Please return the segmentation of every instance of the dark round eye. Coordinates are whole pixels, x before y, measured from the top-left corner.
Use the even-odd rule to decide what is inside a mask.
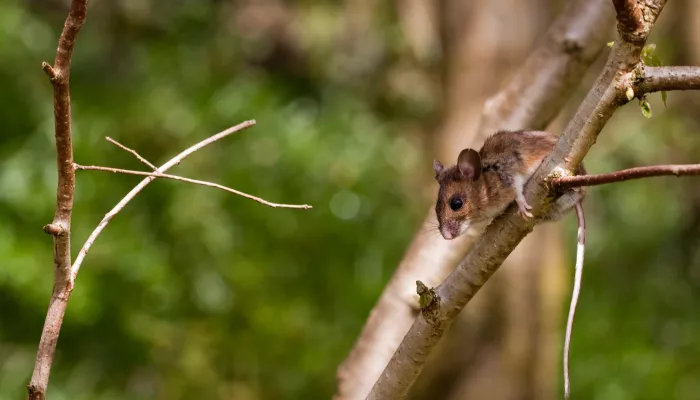
[[[460,198],[453,198],[450,202],[450,208],[454,211],[456,211],[462,208],[463,206],[463,200]]]

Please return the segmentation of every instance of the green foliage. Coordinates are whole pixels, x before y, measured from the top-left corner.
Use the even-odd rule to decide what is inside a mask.
[[[643,47],[641,54],[641,58],[645,65],[652,66],[662,66],[663,62],[656,52],[656,44],[650,43]],[[661,91],[661,97],[665,108],[667,104],[667,91]],[[645,114],[645,116],[650,117],[652,112],[649,109],[649,115]],[[644,114],[644,107],[642,111]]]
[[[661,91],[661,97],[664,107],[667,107],[667,91]]]
[[[87,24],[79,38],[73,62],[72,83],[75,158],[78,163],[143,169],[133,157],[106,142],[103,136],[112,136],[158,165],[204,137],[247,119],[257,119],[258,125],[196,153],[171,172],[217,182],[278,202],[313,204],[312,211],[273,209],[217,190],[168,181],[155,181],[109,224],[86,258],[71,299],[61,333],[49,391],[50,399],[150,399],[154,398],[325,399],[334,391],[335,370],[354,342],[373,304],[399,261],[427,206],[423,188],[430,179],[430,157],[421,140],[405,133],[416,117],[437,119],[435,106],[410,79],[401,93],[387,89],[386,78],[404,45],[397,39],[395,15],[381,7],[357,55],[350,57],[337,39],[345,6],[332,2],[294,1],[301,45],[280,50],[280,43],[238,19],[239,3],[153,0],[91,3]],[[698,340],[700,217],[697,182],[662,178],[593,189],[586,205],[590,228],[585,280],[573,341],[571,365],[574,397],[597,399],[694,399],[698,391],[700,344]],[[0,363],[0,399],[24,398],[51,290],[53,245],[40,228],[52,219],[56,183],[51,87],[39,65],[52,60],[65,14],[57,2],[0,1],[0,115],[4,124],[0,138]],[[681,122],[691,117],[670,111],[640,125],[635,111],[614,120],[595,149],[612,149],[607,155],[594,151],[586,166],[595,173],[656,162],[697,162],[700,143]],[[107,211],[139,181],[138,177],[79,171],[73,221],[73,255]],[[575,238],[571,219],[567,237]]]
[[[652,113],[651,106],[646,98],[646,96],[645,96],[640,99],[639,103],[642,114],[647,118],[651,118],[652,117]]]
[[[655,52],[656,48],[656,44],[652,43],[649,43],[642,48],[641,55],[642,60],[645,65],[654,66],[659,66],[663,65],[659,56]]]

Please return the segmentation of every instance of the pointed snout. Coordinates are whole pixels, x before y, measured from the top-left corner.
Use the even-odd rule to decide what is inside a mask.
[[[456,238],[460,233],[460,223],[456,221],[446,221],[440,225],[440,232],[444,239],[449,240]]]
[[[445,240],[451,240],[455,238],[454,234],[449,231],[445,230],[441,230],[441,234]]]
[[[470,223],[467,221],[459,221],[454,220],[450,221],[446,221],[441,224],[439,228],[440,232],[444,239],[448,240],[452,240],[465,233],[466,233],[470,226]]]

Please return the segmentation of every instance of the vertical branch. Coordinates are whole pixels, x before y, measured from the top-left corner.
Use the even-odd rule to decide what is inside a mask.
[[[42,68],[50,78],[54,89],[54,113],[58,176],[56,209],[53,221],[44,227],[44,231],[54,236],[54,281],[52,294],[37,353],[35,366],[28,388],[28,399],[44,399],[59,333],[68,299],[72,290],[70,278],[71,257],[70,252],[70,227],[75,185],[75,173],[73,167],[73,151],[72,147],[70,97],[69,83],[71,59],[77,35],[85,21],[88,0],[73,0],[58,42],[58,47],[53,67],[44,61]]]

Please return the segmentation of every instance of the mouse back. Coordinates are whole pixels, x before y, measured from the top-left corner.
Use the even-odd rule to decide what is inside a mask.
[[[558,139],[555,135],[542,131],[500,131],[486,138],[480,152],[484,166],[491,166],[510,175],[520,174],[531,175],[541,163],[544,158],[552,151]]]
[[[541,163],[544,157],[552,151],[557,140],[557,136],[541,131],[499,131],[486,139],[481,149],[477,152],[471,148],[461,151],[456,165],[446,169],[438,160],[434,162],[435,177],[440,185],[435,210],[442,236],[447,239],[451,239],[464,233],[473,222],[492,218],[500,214],[516,197],[516,184],[528,179]]]

